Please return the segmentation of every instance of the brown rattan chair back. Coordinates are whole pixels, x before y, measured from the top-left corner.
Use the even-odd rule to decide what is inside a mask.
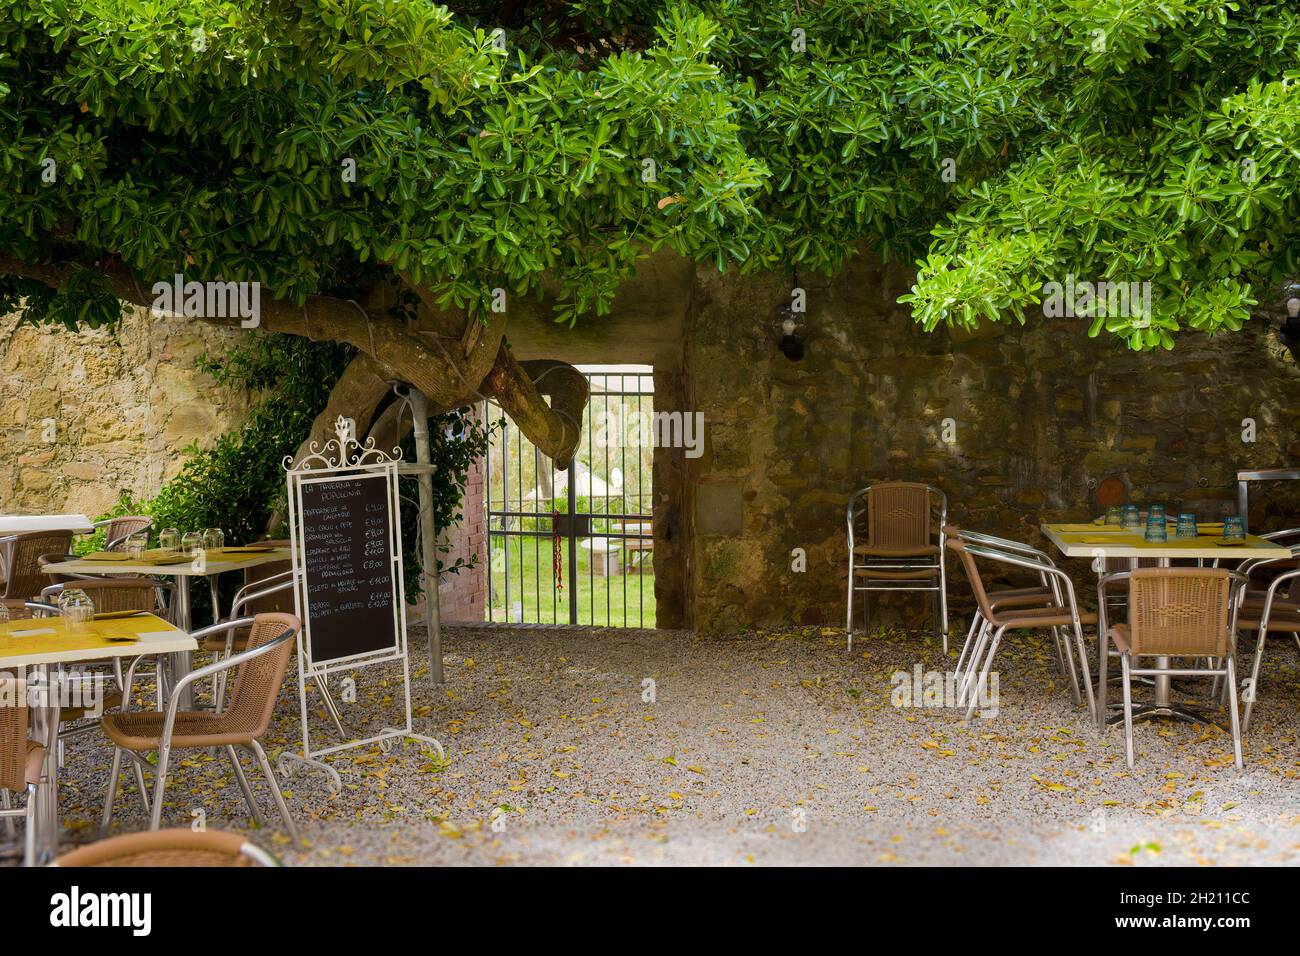
[[[225,733],[246,733],[254,738],[260,737],[269,725],[279,691],[295,642],[290,638],[274,649],[239,665],[226,710],[219,718]],[[288,631],[296,635],[302,625],[295,615],[283,613],[256,614],[246,649],[251,651]]]
[[[74,850],[60,857],[57,862],[59,867],[247,867],[258,865],[276,865],[273,858],[261,851],[256,854],[262,861],[246,851],[250,845],[242,836],[217,830],[193,831],[186,827],[151,832],[135,833],[102,840]]]
[[[146,516],[123,516],[112,519],[105,527],[105,544],[106,550],[115,551],[125,550],[126,543],[123,539],[128,536],[151,528],[152,519]]]
[[[37,532],[17,535],[13,541],[4,589],[0,596],[5,598],[30,599],[39,594],[50,582],[50,577],[43,570],[39,560],[41,556],[53,553],[64,554],[71,548],[72,534],[69,530],[68,531]]]
[[[1228,570],[1204,568],[1141,568],[1131,571],[1128,615],[1131,646],[1134,655],[1223,657],[1229,650],[1229,625],[1231,581]]]
[[[26,607],[26,602],[18,599],[0,599],[0,605],[3,605],[7,611],[10,620],[22,620],[32,618],[34,615],[32,611]]]
[[[0,790],[22,792],[27,785],[28,718],[26,681],[8,676],[0,676]]]
[[[42,592],[42,598],[46,603],[57,604],[60,592],[66,588],[78,588],[86,592],[93,604],[96,613],[106,613],[130,611],[146,611],[165,617],[167,612],[161,601],[161,592],[170,592],[172,585],[161,583],[145,577],[123,577],[110,579],[79,580],[47,588]]]
[[[929,486],[920,483],[904,482],[886,482],[870,486],[866,494],[867,543],[868,547],[921,547],[931,544],[932,516],[932,492]]]

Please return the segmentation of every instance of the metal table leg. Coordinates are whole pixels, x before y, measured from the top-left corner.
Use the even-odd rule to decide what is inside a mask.
[[[189,579],[188,575],[176,575],[176,625],[188,633],[193,630]],[[173,686],[192,670],[192,652],[185,650],[169,655],[171,681]],[[178,708],[183,711],[193,709],[192,684],[183,691],[183,695]],[[161,662],[158,673],[162,672]],[[158,693],[163,694],[161,686]]]

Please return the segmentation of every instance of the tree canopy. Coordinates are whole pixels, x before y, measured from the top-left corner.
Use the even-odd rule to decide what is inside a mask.
[[[904,298],[924,328],[1031,319],[1049,281],[1150,282],[1151,314],[1096,314],[1092,328],[1136,348],[1171,347],[1179,330],[1238,330],[1260,295],[1294,274],[1300,126],[1294,94],[1300,17],[1291,3],[1199,0],[708,0],[693,3],[616,0],[436,4],[412,0],[0,0],[0,278],[0,304],[72,326],[114,321],[120,300],[173,276],[259,282],[282,306],[270,329],[347,340],[387,367],[417,345],[428,352],[395,372],[406,379],[431,365],[471,394],[497,355],[493,309],[544,295],[559,322],[603,314],[640,257],[661,246],[723,268],[833,270],[863,248],[917,264],[916,286]],[[394,330],[388,353],[373,338],[420,311],[464,315],[486,326],[484,366]],[[345,306],[309,317],[311,296],[357,305],[365,325]],[[440,335],[473,345],[479,335],[451,324]],[[388,288],[376,321],[367,297]]]

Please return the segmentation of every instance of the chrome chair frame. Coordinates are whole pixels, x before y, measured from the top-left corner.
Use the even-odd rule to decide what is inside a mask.
[[[286,629],[283,633],[259,646],[230,656],[225,659],[195,670],[181,678],[172,690],[167,707],[156,766],[149,765],[140,754],[115,745],[101,826],[101,835],[106,836],[110,825],[122,759],[124,755],[142,770],[147,767],[155,773],[155,792],[150,800],[150,829],[157,831],[160,826],[175,721],[183,693],[194,683],[241,665],[272,650],[284,642],[295,639],[297,634],[291,629]],[[292,839],[298,841],[298,834],[265,752],[255,737],[247,747],[257,762],[270,787],[274,800]],[[261,825],[262,817],[234,746],[226,745],[225,750],[233,766],[237,782],[255,823]],[[251,626],[255,619],[251,616],[212,625],[191,633],[191,637],[200,642],[209,635],[233,628]]]
[[[938,553],[934,562],[926,562],[919,558],[905,558],[895,559],[867,557],[861,565],[855,559],[855,519],[865,511],[865,497],[875,488],[897,482],[876,482],[858,490],[850,497],[846,511],[849,565],[847,588],[847,607],[846,624],[848,651],[852,652],[854,631],[852,627],[855,591],[866,593],[873,591],[917,591],[934,593],[938,607],[933,609],[936,616],[935,623],[940,630],[945,655],[948,648],[948,612],[946,592],[946,570],[945,527],[947,523],[948,504],[946,494],[933,486],[925,485],[932,510],[937,498],[939,510],[937,527]],[[901,580],[894,586],[856,586],[856,571],[868,568],[884,571],[922,571],[938,569],[939,586],[929,586],[919,583],[927,579],[918,578],[916,584]],[[870,624],[869,600],[864,596],[863,601],[864,634]],[[863,500],[863,507],[855,508],[855,503]]]
[[[22,808],[13,808],[12,803],[11,791],[0,789],[0,819],[4,819],[9,837],[13,837],[13,820],[21,818],[24,822],[22,859],[25,867],[35,866],[36,856],[36,830],[38,818],[42,813],[39,785],[35,783],[28,783],[25,788],[26,800]],[[47,739],[44,743],[47,754],[56,746],[58,720],[49,720],[47,731]],[[27,681],[23,681],[24,689]]]
[[[1090,713],[1095,717],[1097,710],[1083,635],[1083,628],[1073,581],[1065,572],[1051,564],[1050,559],[1045,563],[1030,556],[1005,552],[980,544],[968,545],[963,541],[964,549],[974,557],[983,557],[996,562],[1036,571],[1053,579],[1064,601],[1058,608],[1070,614],[1082,675],[1082,685]],[[965,680],[958,676],[958,701],[970,700],[965,719],[970,719],[979,703],[973,692],[988,676],[995,655],[1007,628],[1003,626],[994,628],[986,624],[968,662]]]
[[[152,519],[150,518],[144,527],[112,540],[106,540],[104,551],[115,551],[133,535],[142,532],[149,532],[152,528]],[[115,518],[109,518],[94,522],[91,527],[96,530],[111,526],[115,521],[122,520],[123,516]],[[142,518],[147,516],[135,516]]]
[[[293,570],[289,570],[243,585],[236,593],[231,606],[232,619],[242,607],[255,600],[289,590],[294,586]],[[326,684],[324,675],[317,675],[317,686],[321,693],[326,708],[341,737],[346,737],[347,733],[342,724],[341,713]],[[223,706],[227,682],[227,672],[222,672],[216,679],[214,694],[214,709],[220,713]],[[218,660],[229,658],[233,650],[236,627],[230,627],[227,631],[225,647]]]
[[[947,537],[959,537],[963,542],[991,548],[1030,558],[1043,564],[1039,571],[1040,586],[1049,591],[1057,607],[1066,607],[1057,577],[1046,573],[1046,569],[1057,569],[1056,564],[1049,554],[1025,543],[980,532],[974,532],[963,529],[950,529]],[[1076,707],[1082,702],[1081,693],[1074,655],[1059,628],[1053,626],[1050,630],[1056,654],[1057,672],[1069,679],[1072,701]],[[977,627],[981,631],[991,626],[977,605],[954,670],[959,679],[967,656],[973,648]],[[994,610],[998,608],[999,602],[995,593],[990,593],[988,597]]]
[[[238,612],[246,605],[255,600],[291,589],[293,585],[293,571],[289,570],[263,579],[242,585],[236,592],[232,601],[228,618],[233,619],[240,616]],[[222,709],[226,685],[226,673],[222,672],[216,679],[216,688],[214,694],[214,707],[218,712]],[[226,636],[225,648],[218,660],[227,659],[232,653],[237,628],[229,626]]]
[[[1279,585],[1300,577],[1300,568],[1278,575],[1269,585],[1260,615],[1256,646],[1248,687],[1249,693],[1245,700],[1246,705],[1242,719],[1242,729],[1243,733],[1249,729],[1254,706],[1259,694],[1259,676],[1267,642],[1268,624]],[[1292,633],[1299,644],[1300,633]],[[1274,559],[1278,561],[1286,561],[1292,559]],[[1236,632],[1234,620],[1234,637]]]
[[[1133,709],[1131,687],[1132,677],[1212,677],[1225,679],[1234,749],[1234,762],[1237,769],[1243,769],[1242,744],[1242,723],[1239,716],[1235,674],[1236,625],[1238,613],[1248,582],[1247,576],[1239,572],[1227,571],[1230,584],[1229,596],[1228,651],[1221,667],[1193,668],[1134,668],[1129,653],[1121,653],[1124,717],[1127,767],[1134,768]],[[1133,574],[1130,570],[1107,573],[1098,578],[1099,690],[1097,717],[1099,729],[1104,731],[1105,727],[1109,626],[1106,615],[1106,588],[1116,582],[1127,582]]]

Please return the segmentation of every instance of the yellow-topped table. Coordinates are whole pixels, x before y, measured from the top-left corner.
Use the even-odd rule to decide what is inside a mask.
[[[49,666],[87,661],[195,651],[198,644],[189,634],[153,614],[145,613],[128,616],[114,615],[71,626],[58,617],[16,620],[0,623],[0,671],[16,673],[27,678],[30,686],[47,688],[43,706],[31,701],[32,738],[48,746],[37,793],[29,799],[37,801],[34,821],[37,865],[45,863],[57,856],[59,828],[57,789],[57,744],[50,746],[56,732],[61,701],[58,692],[50,692]]]
[[[144,613],[130,616],[116,616],[72,626],[55,617],[0,622],[0,669],[59,663],[71,663],[117,657],[127,657],[197,650],[197,642],[185,632],[153,614]]]
[[[192,560],[175,563],[157,563],[163,552],[151,550],[143,561],[127,559],[97,560],[86,557],[45,565],[45,573],[79,576],[94,575],[153,575],[175,578],[175,606],[173,616],[179,627],[186,631],[193,630],[190,591],[190,578],[206,577],[212,598],[213,622],[222,619],[216,580],[219,574],[275,562],[289,562],[293,552],[288,548],[275,548],[252,550],[256,545],[206,550],[202,560]],[[177,680],[189,672],[192,663],[187,652],[182,652],[173,661],[173,671]],[[181,704],[182,709],[189,709],[192,704],[188,690]]]
[[[1093,569],[1100,577],[1106,573],[1106,559],[1126,559],[1135,567],[1139,559],[1153,559],[1161,566],[1168,566],[1173,559],[1193,559],[1201,561],[1232,561],[1286,558],[1291,555],[1290,549],[1254,535],[1247,535],[1243,545],[1225,545],[1218,543],[1215,536],[1201,534],[1194,538],[1177,538],[1171,525],[1166,542],[1148,543],[1141,533],[1105,525],[1069,525],[1044,523],[1040,526],[1045,536],[1066,556],[1077,558],[1094,558]],[[1152,702],[1139,706],[1134,717],[1174,716],[1192,720],[1203,720],[1200,714],[1172,705],[1170,677],[1156,677]],[[1106,660],[1100,660],[1098,671],[1098,721],[1103,726],[1106,719]],[[1162,657],[1156,659],[1158,668],[1168,668],[1170,659]]]
[[[1214,536],[1199,535],[1195,538],[1177,538],[1171,528],[1166,543],[1147,543],[1141,533],[1103,525],[1091,526],[1072,524],[1042,524],[1041,528],[1045,536],[1064,554],[1070,557],[1116,558],[1133,559],[1150,558],[1165,561],[1173,559],[1232,560],[1290,557],[1290,549],[1253,535],[1248,535],[1243,545],[1221,545]]]

